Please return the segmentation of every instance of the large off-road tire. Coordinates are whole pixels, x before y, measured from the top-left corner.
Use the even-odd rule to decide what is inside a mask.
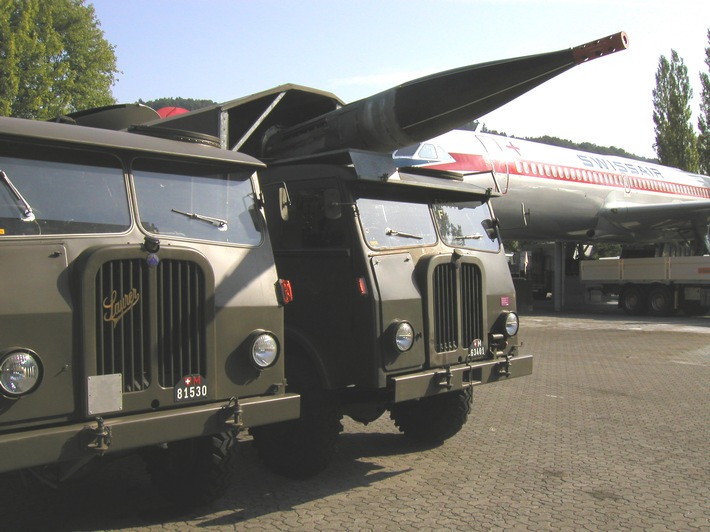
[[[322,389],[315,368],[305,360],[299,357],[293,357],[287,363],[288,392],[294,391],[301,394],[301,419],[272,425],[252,428],[250,432],[258,455],[268,469],[275,473],[289,478],[300,479],[312,477],[324,470],[331,461],[336,449],[337,437],[343,428],[341,423],[342,413],[338,402],[334,396]]]
[[[431,396],[417,400],[395,404],[390,407],[390,417],[401,432],[407,437],[419,442],[436,445],[441,443],[458,433],[465,423],[471,411],[472,397],[472,387],[464,390]]]
[[[151,477],[151,483],[160,493],[173,502],[190,507],[206,504],[215,500],[223,495],[230,483],[236,467],[237,441],[236,433],[231,431],[224,433],[187,440],[172,442],[165,447],[150,449],[144,456],[147,470]]]

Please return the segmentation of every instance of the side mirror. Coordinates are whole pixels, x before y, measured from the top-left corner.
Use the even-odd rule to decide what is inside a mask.
[[[326,219],[335,220],[339,219],[342,215],[341,205],[342,205],[339,190],[334,188],[324,190],[323,202],[324,200],[324,208]]]
[[[288,222],[289,218],[291,205],[292,205],[291,200],[286,184],[282,182],[282,184],[279,188],[279,208],[281,217],[284,222]]]
[[[490,240],[495,240],[498,235],[498,230],[499,224],[497,219],[483,219],[481,224],[487,235]]]

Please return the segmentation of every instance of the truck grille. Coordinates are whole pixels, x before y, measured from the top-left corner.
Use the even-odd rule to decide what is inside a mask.
[[[482,307],[483,303],[482,283],[480,270],[476,265],[463,263],[458,270],[454,264],[448,263],[436,266],[433,273],[434,329],[434,345],[437,353],[453,351],[460,347],[468,348],[474,339],[483,339]]]
[[[205,324],[205,284],[203,271],[194,262],[175,260],[164,260],[154,269],[149,269],[144,259],[126,259],[106,262],[99,268],[96,278],[96,307],[101,314],[96,321],[96,359],[97,375],[122,373],[124,392],[133,392],[147,389],[155,377],[161,387],[170,388],[184,375],[204,373],[206,365],[206,347],[203,333]],[[152,345],[158,352],[152,357]],[[157,362],[154,375],[153,361]]]
[[[158,271],[158,357],[160,386],[171,387],[184,375],[199,374],[205,375],[205,343],[203,333],[205,326],[204,301],[205,297],[204,276],[200,268],[190,261],[161,261]]]

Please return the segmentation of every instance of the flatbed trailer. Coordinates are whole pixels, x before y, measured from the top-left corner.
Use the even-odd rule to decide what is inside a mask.
[[[580,262],[581,281],[599,284],[605,292],[619,293],[619,306],[631,315],[646,314],[663,316],[679,311],[689,315],[702,315],[710,311],[710,256],[696,256],[600,259]]]

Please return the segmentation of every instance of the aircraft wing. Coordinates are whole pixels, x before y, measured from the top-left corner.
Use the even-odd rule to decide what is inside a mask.
[[[627,202],[610,202],[602,206],[599,212],[599,216],[613,225],[621,226],[642,233],[646,230],[662,230],[675,231],[684,234],[698,227],[706,226],[710,217],[710,200],[698,200],[694,201],[653,203],[644,204]]]

